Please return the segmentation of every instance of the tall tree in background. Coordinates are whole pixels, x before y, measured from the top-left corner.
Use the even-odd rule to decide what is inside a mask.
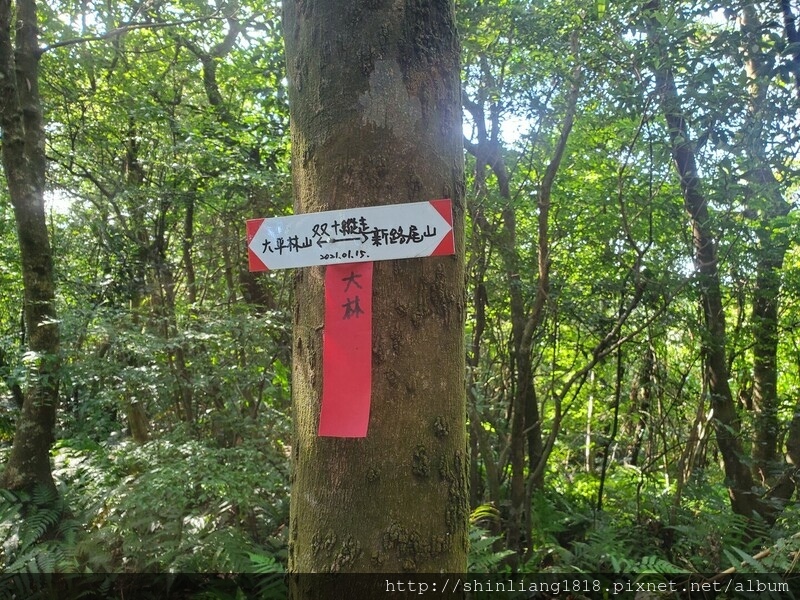
[[[780,402],[778,387],[779,314],[781,290],[781,272],[790,241],[782,225],[792,208],[784,196],[784,190],[773,170],[768,141],[774,134],[770,130],[771,123],[779,119],[776,109],[768,103],[772,74],[770,50],[763,50],[766,32],[754,5],[744,5],[741,14],[742,47],[748,84],[748,116],[742,136],[747,165],[747,216],[752,220],[758,242],[756,249],[756,274],[752,304],[753,352],[753,407],[755,414],[752,474],[761,485],[772,488],[773,496],[785,501],[793,487],[792,477],[781,477],[786,471],[781,455],[781,425],[779,416]],[[796,433],[788,435],[789,448]]]
[[[718,445],[724,462],[726,476],[730,482],[729,490],[733,511],[743,515],[750,515],[759,508],[758,496],[753,493],[755,482],[744,459],[745,454],[740,436],[741,426],[729,380],[729,370],[726,349],[726,323],[718,264],[717,243],[710,225],[708,204],[698,171],[695,147],[691,140],[684,112],[672,69],[666,58],[663,37],[659,29],[656,14],[661,8],[659,0],[653,0],[644,5],[648,21],[649,40],[658,53],[657,64],[654,68],[661,109],[667,125],[674,164],[679,177],[685,208],[691,219],[694,255],[705,327],[703,342],[706,381],[708,385],[710,404],[714,412],[714,428]]]
[[[321,391],[321,327],[323,323],[323,270],[315,267],[297,273],[295,291],[293,397],[295,419],[294,464],[288,565],[291,572],[462,571],[466,566],[467,524],[464,363],[463,168],[458,46],[452,2],[413,0],[391,4],[343,0],[328,3],[284,2],[284,26],[289,82],[296,213],[444,198],[453,198],[457,256],[376,263],[374,267],[372,406],[368,436],[364,440],[316,437]]]
[[[53,263],[44,209],[45,167],[45,137],[38,83],[39,51],[36,8],[34,0],[21,0],[14,5],[10,0],[0,0],[0,121],[3,139],[2,156],[4,171],[16,222],[24,287],[24,321],[29,353],[28,375],[22,408],[17,420],[13,446],[0,485],[12,489],[26,489],[38,484],[54,487],[48,452],[53,441],[58,385],[59,330],[55,313]]]
[[[747,92],[743,102],[747,112],[739,136],[745,163],[741,166],[745,204],[741,213],[751,222],[755,270],[752,291],[752,398],[741,388],[739,394],[754,411],[752,448],[749,453],[731,380],[732,371],[726,322],[725,291],[721,275],[719,248],[723,239],[714,224],[710,194],[700,175],[698,153],[703,143],[693,134],[685,97],[676,81],[679,69],[673,56],[675,45],[667,41],[668,32],[659,19],[669,9],[657,0],[652,0],[644,5],[649,40],[655,52],[656,64],[653,68],[661,110],[666,126],[675,169],[679,178],[685,208],[691,220],[694,257],[705,328],[703,339],[704,375],[714,419],[713,425],[723,462],[733,511],[748,518],[755,514],[772,525],[793,491],[792,468],[786,469],[779,456],[780,431],[778,382],[779,312],[782,265],[790,243],[782,230],[791,207],[784,196],[785,191],[772,169],[785,159],[769,155],[769,123],[778,123],[782,117],[767,102],[775,50],[767,41],[757,7],[749,4],[742,7],[739,21],[741,28],[739,44],[732,53],[744,55],[744,73]],[[790,430],[787,444],[790,454],[796,445],[796,431]]]

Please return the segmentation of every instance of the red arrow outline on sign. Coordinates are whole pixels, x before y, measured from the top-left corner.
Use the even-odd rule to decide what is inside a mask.
[[[429,201],[431,205],[444,219],[450,227],[449,231],[430,256],[451,255],[455,253],[452,208],[452,204],[451,199],[438,199]]]
[[[265,263],[250,249],[250,244],[258,231],[265,218],[246,220],[246,230],[249,270],[250,272],[263,271],[268,271],[269,269]]]

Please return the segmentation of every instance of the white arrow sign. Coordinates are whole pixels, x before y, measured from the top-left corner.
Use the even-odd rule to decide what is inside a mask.
[[[454,254],[451,199],[423,202],[378,206],[304,214],[292,216],[249,220],[247,226],[249,265],[251,271],[259,271],[333,264],[362,262]]]

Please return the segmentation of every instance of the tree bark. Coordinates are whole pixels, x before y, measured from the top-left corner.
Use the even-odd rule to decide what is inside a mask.
[[[789,214],[790,208],[769,163],[764,130],[764,111],[768,110],[767,101],[771,64],[753,48],[758,48],[764,30],[753,6],[745,5],[742,10],[743,51],[749,84],[749,118],[744,131],[745,151],[751,166],[749,172],[750,199],[754,207],[751,211],[757,215],[756,231],[759,241],[756,262],[756,279],[753,294],[752,322],[753,336],[753,407],[755,411],[753,458],[753,474],[764,486],[772,486],[786,468],[779,451],[780,435],[778,381],[779,308],[781,285],[781,271],[789,243],[789,236],[773,232],[775,221]]]
[[[296,213],[446,198],[453,199],[456,256],[379,262],[374,265],[372,373],[372,402],[368,436],[359,440],[317,437],[321,393],[322,331],[324,312],[323,267],[312,267],[296,272],[293,357],[294,445],[288,569],[293,573],[326,572],[463,572],[466,566],[468,509],[465,427],[463,171],[458,45],[452,4],[449,0],[364,3],[358,0],[315,2],[288,0],[282,6],[288,71]],[[292,587],[294,597],[317,597],[313,579]]]
[[[13,8],[11,0],[0,0],[0,125],[2,129],[2,160],[10,197],[14,209],[20,252],[24,291],[24,318],[28,341],[27,377],[22,408],[18,416],[13,444],[0,485],[10,489],[29,489],[39,484],[54,488],[49,453],[53,440],[58,392],[59,330],[54,302],[55,292],[53,261],[46,223],[44,204],[45,170],[45,137],[41,104],[38,87],[39,56],[36,5],[32,0],[20,0]]]
[[[685,209],[691,220],[694,257],[705,328],[702,338],[705,372],[714,419],[713,424],[717,442],[723,461],[732,509],[738,514],[749,517],[756,513],[763,514],[766,509],[755,489],[755,481],[747,464],[741,438],[741,426],[729,382],[729,373],[726,348],[726,321],[723,305],[715,237],[711,229],[707,202],[697,168],[695,153],[670,64],[661,38],[662,34],[654,13],[660,9],[660,0],[653,0],[645,5],[648,21],[648,38],[656,53],[654,69],[662,113],[666,122],[673,160],[679,178]]]

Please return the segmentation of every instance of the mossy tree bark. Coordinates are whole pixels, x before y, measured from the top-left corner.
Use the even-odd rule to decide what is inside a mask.
[[[0,485],[10,489],[29,489],[39,484],[54,488],[49,457],[54,431],[58,385],[59,332],[54,305],[54,273],[44,208],[45,166],[45,139],[41,103],[38,90],[38,69],[40,53],[38,43],[36,6],[34,0],[0,0],[0,126],[3,138],[2,151],[3,167],[15,218],[20,250],[24,291],[24,318],[29,354],[28,375],[11,451]]]
[[[362,1],[346,0],[323,2],[293,0],[284,2],[284,30],[288,70],[296,213],[449,198],[453,200],[456,255],[380,262],[374,264],[372,375],[372,401],[368,435],[362,439],[317,438],[322,382],[322,331],[324,315],[324,267],[312,267],[296,272],[294,325],[293,396],[295,427],[289,555],[290,572],[464,572],[466,565],[468,514],[465,435],[463,165],[458,46],[451,0]],[[295,596],[309,597],[311,592],[294,589]]]

